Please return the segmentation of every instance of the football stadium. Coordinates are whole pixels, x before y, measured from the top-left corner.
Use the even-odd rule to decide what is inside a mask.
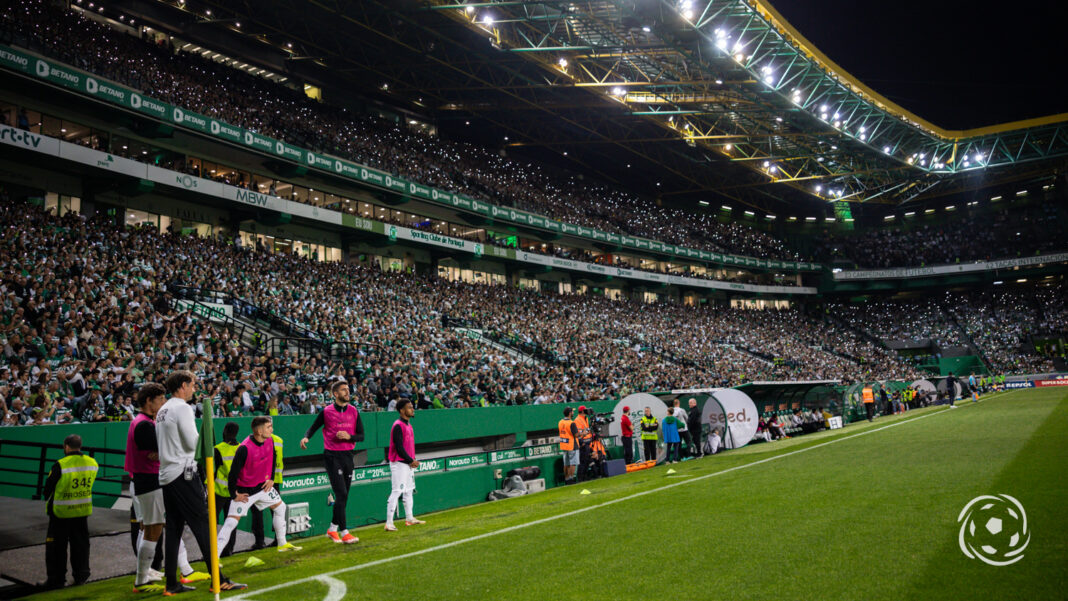
[[[1055,87],[1068,73],[1047,51],[1066,17],[1054,5],[996,9],[956,2],[880,5],[830,0],[521,0],[11,0],[0,5],[0,599],[61,601],[157,598],[326,601],[349,599],[1063,599],[1068,575],[1068,98]]]

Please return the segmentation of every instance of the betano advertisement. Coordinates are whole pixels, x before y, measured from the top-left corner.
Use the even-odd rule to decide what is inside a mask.
[[[71,67],[16,49],[0,45],[0,66],[7,68],[133,111],[228,142],[237,144],[318,170],[404,195],[479,214],[494,219],[553,232],[577,236],[638,250],[646,250],[728,266],[737,266],[795,271],[818,271],[822,267],[814,263],[766,260],[704,251],[563,223],[543,216],[512,208],[496,206],[464,196],[430,187],[336,157],[296,147],[253,131],[236,126],[154,99],[134,90]]]

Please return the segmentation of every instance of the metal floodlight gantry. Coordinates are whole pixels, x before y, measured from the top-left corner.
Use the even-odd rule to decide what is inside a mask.
[[[520,54],[541,68],[550,84],[585,88],[619,105],[624,111],[673,131],[689,145],[707,148],[766,177],[761,183],[729,184],[715,190],[729,195],[730,188],[783,184],[829,201],[872,201],[899,204],[925,196],[976,187],[974,172],[985,186],[1035,173],[1036,163],[1068,156],[1068,113],[964,131],[941,129],[879,95],[836,65],[789,25],[771,6],[758,0],[680,0],[516,1],[456,2],[427,0],[430,7],[487,35],[497,50]]]

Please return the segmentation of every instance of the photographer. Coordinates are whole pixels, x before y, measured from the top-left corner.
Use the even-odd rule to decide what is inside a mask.
[[[577,429],[579,446],[579,465],[577,473],[578,479],[580,481],[586,480],[588,471],[592,457],[591,452],[591,446],[593,435],[588,420],[588,413],[592,413],[592,410],[587,410],[586,406],[580,406],[578,410],[578,414],[573,423]]]

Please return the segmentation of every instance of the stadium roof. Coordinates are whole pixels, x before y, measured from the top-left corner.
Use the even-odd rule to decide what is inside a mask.
[[[900,204],[940,195],[1050,176],[1068,153],[1068,113],[970,130],[945,130],[878,94],[823,54],[764,1],[731,0],[471,1],[368,1],[343,4],[273,0],[237,5],[219,0],[156,2],[197,17],[192,25],[227,25],[229,14],[245,22],[240,32],[287,51],[287,64],[310,70],[334,87],[377,96],[435,117],[445,134],[455,134],[560,164],[678,203],[731,201],[776,213],[787,206],[827,205],[835,201]],[[196,15],[207,8],[215,9],[212,18]]]

